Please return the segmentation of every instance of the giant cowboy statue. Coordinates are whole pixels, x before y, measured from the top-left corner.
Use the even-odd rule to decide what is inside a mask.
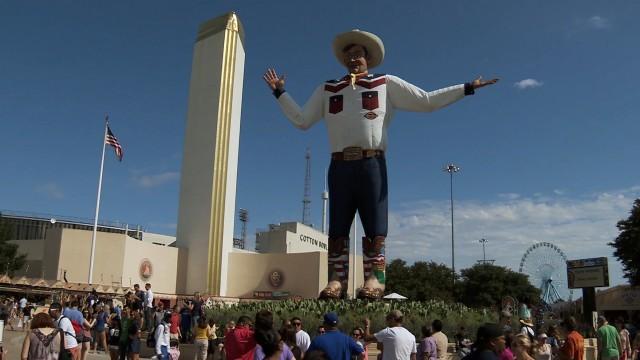
[[[430,112],[446,106],[468,95],[474,94],[474,90],[497,82],[497,79],[486,81],[479,78],[471,82],[428,92],[392,75],[373,74],[368,71],[382,63],[385,51],[383,43],[379,37],[369,32],[355,30],[337,35],[333,43],[333,51],[339,62],[347,68],[348,75],[336,80],[327,81],[316,88],[308,102],[301,108],[285,90],[285,79],[273,69],[268,69],[264,76],[285,115],[296,127],[304,130],[309,128],[322,118],[326,120],[332,154],[328,177],[330,204],[328,264],[329,282],[320,294],[320,298],[339,298],[345,296],[348,283],[349,245],[349,235],[352,222],[356,212],[360,215],[365,234],[363,238],[364,284],[357,292],[359,298],[378,299],[382,297],[385,285],[385,240],[388,228],[387,179],[385,152],[387,145],[387,128],[396,109],[418,112]]]

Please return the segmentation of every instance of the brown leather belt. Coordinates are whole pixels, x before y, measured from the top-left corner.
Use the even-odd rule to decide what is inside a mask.
[[[376,157],[384,157],[384,151],[380,150],[370,149],[363,149],[360,147],[349,147],[340,152],[335,152],[331,154],[331,159],[339,161],[349,161],[358,160]]]

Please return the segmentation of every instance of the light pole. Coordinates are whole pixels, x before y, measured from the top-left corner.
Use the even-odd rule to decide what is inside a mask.
[[[455,256],[454,243],[455,245],[454,238],[454,215],[453,192],[453,174],[459,172],[461,169],[454,164],[450,163],[442,170],[449,173],[450,177],[450,192],[451,214],[451,251],[452,257],[451,261],[452,265],[452,286],[453,284],[452,292],[455,285]]]
[[[487,263],[485,249],[485,244],[489,241],[483,238],[478,241],[482,244],[483,250],[483,264],[485,264]]]

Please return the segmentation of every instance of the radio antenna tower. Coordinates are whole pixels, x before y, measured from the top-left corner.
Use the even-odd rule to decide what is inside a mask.
[[[305,155],[306,163],[306,167],[304,185],[304,194],[302,202],[303,206],[302,223],[306,225],[310,225],[310,221],[311,215],[310,216],[311,190],[311,161],[310,150],[307,146]]]
[[[245,247],[246,241],[247,223],[249,219],[248,216],[248,210],[241,208],[239,210],[239,220],[241,221],[242,225],[241,232],[241,236],[237,244],[234,244],[237,248],[242,249],[246,248]]]
[[[322,202],[322,232],[323,234],[327,234],[327,220],[326,222],[327,214],[327,202],[329,198],[329,193],[327,189],[327,172],[325,168],[325,178],[324,191],[323,191],[321,196]]]

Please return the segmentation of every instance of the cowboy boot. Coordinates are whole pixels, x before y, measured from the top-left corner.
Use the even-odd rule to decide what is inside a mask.
[[[385,269],[386,265],[385,258],[385,236],[377,236],[372,239],[364,236],[362,240],[363,246],[363,258],[364,286],[358,290],[358,298],[364,299],[375,300],[381,299],[384,294],[385,284]]]
[[[348,285],[349,265],[349,237],[336,237],[334,238],[329,238],[328,255],[328,277],[329,281],[327,285],[320,293],[319,298],[322,299],[337,299],[345,297]]]

